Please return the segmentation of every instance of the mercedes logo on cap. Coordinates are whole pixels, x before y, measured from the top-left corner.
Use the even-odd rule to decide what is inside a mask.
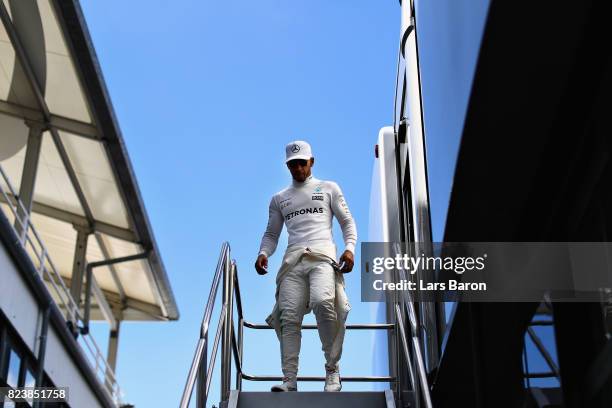
[[[296,153],[300,151],[300,146],[296,144],[294,144],[291,149],[292,152],[295,153]]]

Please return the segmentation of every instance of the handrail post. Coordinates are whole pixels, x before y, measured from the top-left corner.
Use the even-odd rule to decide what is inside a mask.
[[[221,341],[220,376],[221,377],[220,384],[220,402],[224,401],[225,397],[226,383],[225,385],[226,373],[226,359],[225,357],[228,351],[227,344],[227,312],[223,321],[218,324],[223,325]],[[223,277],[222,300],[222,305],[227,308],[228,302],[228,288],[229,266],[228,260],[229,254],[226,255],[223,261]]]
[[[196,395],[197,398],[196,403],[196,408],[205,408],[206,396],[207,373],[208,365],[207,359],[208,349],[208,333],[206,333],[204,339],[204,350],[200,362],[197,376]]]
[[[238,345],[239,361],[242,362],[243,360],[243,349],[244,345],[243,341],[243,337],[244,319],[241,317],[239,317],[238,332]],[[241,370],[237,370],[236,377],[236,389],[240,391],[242,390],[242,374]]]
[[[412,339],[412,349],[414,353],[416,376],[419,380],[414,383],[419,383],[420,387],[419,393],[426,408],[431,408],[432,406],[430,391],[423,354],[421,348],[420,339],[418,335],[418,328],[416,320],[416,314],[414,311],[414,306],[411,299],[407,299],[405,305],[408,309],[408,314],[410,321],[410,332]],[[396,313],[398,317],[401,331],[405,336],[406,330],[404,326],[399,305],[396,305]],[[410,358],[407,347],[405,349],[406,359]],[[403,341],[407,341],[404,337]]]
[[[236,372],[235,386],[238,391],[242,391],[242,381],[243,375],[242,371],[243,349],[243,340],[244,318],[242,308],[240,289],[238,274],[238,268],[235,260],[233,263],[233,284],[232,293],[236,303],[238,322],[236,346],[237,350],[237,358],[240,363],[240,367],[237,367]],[[232,336],[233,339],[236,336]]]
[[[394,307],[398,336],[398,347],[402,347],[398,350],[398,354],[403,355],[403,358],[406,363],[406,368],[408,372],[410,384],[410,388],[413,392],[413,401],[409,404],[413,404],[417,408],[421,407],[421,387],[418,378],[419,374],[414,365],[412,359],[412,350],[407,340],[408,333],[404,321],[404,316],[405,308],[403,302],[397,302]],[[403,392],[401,395],[401,400],[405,399]],[[407,378],[400,379],[405,382]],[[404,352],[400,354],[400,350]]]
[[[227,307],[227,312],[225,316],[221,347],[222,347],[221,354],[221,390],[220,397],[221,401],[227,401],[229,397],[229,393],[231,385],[231,356],[232,350],[231,346],[232,332],[233,302],[233,276],[235,263],[231,261],[230,252],[228,251],[224,266],[224,280],[223,303]]]

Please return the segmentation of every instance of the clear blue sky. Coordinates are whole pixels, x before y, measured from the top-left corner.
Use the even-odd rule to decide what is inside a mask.
[[[178,323],[125,323],[121,330],[118,377],[127,401],[139,407],[177,406],[198,335],[200,321],[222,241],[229,240],[239,268],[246,320],[262,323],[274,305],[274,273],[259,278],[252,267],[266,223],[269,197],[291,181],[283,162],[284,144],[297,138],[310,141],[317,161],[313,172],[318,178],[335,180],[342,187],[357,224],[361,240],[367,238],[368,205],[374,146],[379,129],[392,123],[400,12],[398,1],[261,0],[257,2],[184,0],[175,2],[156,0],[81,0],[83,8],[157,241],[182,315]],[[457,147],[488,0],[477,0],[462,9],[451,0],[421,2],[419,32],[434,237],[441,240]],[[245,371],[252,374],[280,374],[279,344],[272,331],[246,331]],[[372,375],[371,338],[368,332],[348,333],[340,371],[346,375]],[[323,375],[323,359],[316,331],[304,333],[300,375]],[[347,276],[347,290],[353,306],[348,322],[371,322],[370,304],[360,303],[359,270]],[[287,239],[283,233],[278,252],[271,258],[270,271],[277,269]],[[246,390],[268,389],[271,384],[244,382]],[[344,383],[345,389],[367,389],[368,385]],[[300,384],[300,389],[322,389],[322,384]],[[218,401],[218,384],[214,381],[212,401]]]
[[[82,5],[162,256],[182,314],[178,323],[127,323],[122,326],[117,374],[128,401],[142,407],[177,406],[198,335],[198,329],[222,240],[229,240],[238,263],[247,320],[262,322],[274,305],[274,273],[259,278],[252,267],[266,223],[270,196],[291,181],[283,162],[284,145],[292,139],[310,140],[317,160],[313,173],[319,178],[336,180],[344,191],[363,239],[367,231],[369,191],[374,147],[379,128],[391,124],[400,16],[397,2],[341,1],[190,1],[82,0]],[[246,333],[245,371],[255,374],[280,374],[279,344],[271,331]],[[348,334],[341,369],[347,375],[370,374],[369,333]],[[303,336],[301,375],[323,375],[323,359],[316,331]],[[359,271],[348,276],[348,293],[353,306],[349,322],[370,321],[369,305],[359,301]],[[245,383],[245,389],[269,389],[270,383]],[[277,269],[282,252],[272,256],[270,270]],[[306,384],[300,389],[322,389],[322,384]],[[281,252],[287,241],[283,235],[279,247]]]

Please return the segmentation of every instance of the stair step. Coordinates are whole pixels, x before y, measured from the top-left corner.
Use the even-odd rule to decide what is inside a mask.
[[[386,408],[386,404],[384,392],[368,391],[362,392],[240,392],[238,396],[238,408],[261,408],[265,407],[286,408],[309,408],[313,407],[322,408]]]

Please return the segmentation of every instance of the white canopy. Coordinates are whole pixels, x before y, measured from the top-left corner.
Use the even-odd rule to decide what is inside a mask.
[[[88,232],[86,259],[88,263],[144,253],[144,258],[93,269],[95,280],[109,304],[121,311],[121,320],[165,320],[178,318],[178,310],[149,223],[148,219],[82,14],[77,2],[55,2],[48,0],[4,1],[3,8],[11,18],[0,26],[0,164],[18,192],[23,172],[30,129],[43,126],[43,134],[33,194],[32,221],[62,277],[69,283],[72,279],[78,228]],[[10,218],[6,200],[2,199],[2,211]],[[94,309],[92,318],[101,318],[101,314]],[[2,181],[5,192],[8,186]]]

